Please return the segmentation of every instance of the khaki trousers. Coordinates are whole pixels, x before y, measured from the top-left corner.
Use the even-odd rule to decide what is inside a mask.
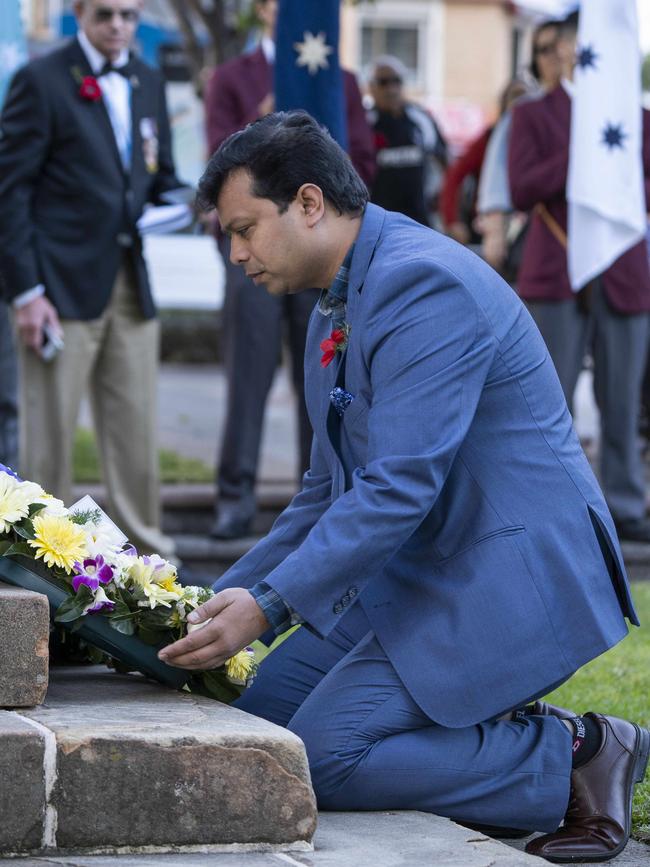
[[[159,343],[159,322],[143,319],[127,271],[124,267],[118,274],[109,304],[100,317],[92,321],[62,320],[65,348],[50,362],[43,362],[37,354],[20,345],[20,463],[22,476],[37,483],[70,506],[71,498],[73,441],[82,397],[88,388],[104,479],[107,489],[109,514],[141,553],[156,552],[165,557],[173,556],[173,541],[161,534],[157,442],[157,382]]]

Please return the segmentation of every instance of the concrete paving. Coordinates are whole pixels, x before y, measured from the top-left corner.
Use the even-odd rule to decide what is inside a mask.
[[[125,852],[109,855],[63,855],[0,860],[0,867],[45,867],[49,864],[61,867],[326,867],[541,867],[548,862],[523,853],[524,841],[514,846],[494,840],[463,828],[446,819],[419,812],[403,812],[377,813],[321,813],[312,851],[257,852],[251,851],[216,852],[207,849],[166,854],[155,852],[140,854]],[[622,855],[610,862],[617,867],[648,867],[650,863],[650,848],[632,840]],[[575,867],[587,867],[583,862]]]

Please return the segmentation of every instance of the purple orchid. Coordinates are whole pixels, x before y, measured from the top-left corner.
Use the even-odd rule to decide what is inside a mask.
[[[86,559],[81,563],[77,561],[74,565],[74,569],[77,574],[73,577],[72,584],[74,591],[78,592],[80,586],[84,585],[94,592],[98,589],[99,585],[109,583],[113,577],[113,568],[105,562],[103,556],[99,555],[97,557]]]
[[[15,471],[1,463],[0,464],[0,472],[3,472],[16,479],[20,482],[22,480]]]
[[[112,610],[115,606],[115,602],[109,599],[101,586],[95,593],[94,601],[84,609],[84,614],[88,614],[97,613],[105,609]]]
[[[97,613],[105,609],[111,610],[115,607],[115,603],[107,597],[102,588],[100,588],[96,595],[95,600],[90,606],[86,608],[84,613],[87,614]]]

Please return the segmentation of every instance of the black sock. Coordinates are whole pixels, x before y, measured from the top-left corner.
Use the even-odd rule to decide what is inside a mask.
[[[600,728],[597,722],[590,717],[586,716],[579,716],[569,720],[573,728],[572,761],[572,766],[574,769],[582,766],[595,756],[600,747],[602,737]]]

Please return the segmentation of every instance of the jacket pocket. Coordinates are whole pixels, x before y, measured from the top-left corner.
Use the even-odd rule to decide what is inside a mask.
[[[466,545],[463,546],[453,553],[441,559],[435,561],[436,565],[445,564],[457,557],[478,546],[488,541],[503,537],[517,535],[523,533],[526,529],[524,525],[513,525],[497,529],[483,535],[475,539]]]

